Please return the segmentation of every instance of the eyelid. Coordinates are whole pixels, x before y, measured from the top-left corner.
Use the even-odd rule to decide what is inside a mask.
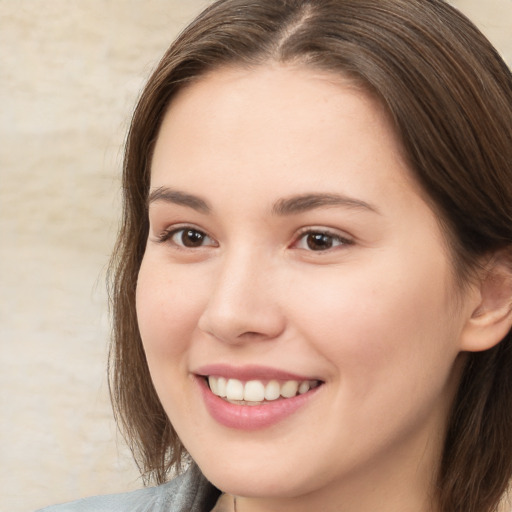
[[[171,243],[176,248],[182,250],[189,250],[200,249],[206,247],[218,247],[218,242],[207,231],[192,224],[174,224],[162,230],[156,236],[156,243]],[[172,239],[178,232],[189,230],[198,232],[202,234],[213,242],[212,244],[208,244],[195,247],[189,247],[173,242]]]
[[[307,235],[314,234],[321,234],[332,238],[340,242],[340,244],[328,249],[315,251],[311,249],[301,248],[303,250],[314,253],[324,253],[333,250],[335,250],[339,247],[353,245],[355,242],[354,238],[344,232],[331,228],[316,226],[309,226],[300,229],[294,239],[292,244],[292,248],[298,248],[297,246],[302,239]]]

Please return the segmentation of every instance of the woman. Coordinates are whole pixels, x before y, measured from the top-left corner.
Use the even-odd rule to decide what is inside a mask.
[[[112,352],[112,394],[118,418],[146,480],[163,485],[123,495],[87,499],[55,510],[176,511],[346,511],[489,512],[497,508],[511,478],[512,309],[512,77],[494,49],[470,22],[441,0],[221,0],[204,11],[180,36],[166,53],[142,94],[129,132],[124,169],[124,220],[113,262],[114,342]],[[181,471],[191,458],[191,467],[181,476],[165,484],[171,470]]]

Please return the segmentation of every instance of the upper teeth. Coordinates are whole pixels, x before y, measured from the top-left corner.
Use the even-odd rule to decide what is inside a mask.
[[[288,398],[305,393],[318,385],[318,381],[301,381],[291,380],[284,382],[280,382],[276,380],[270,380],[265,384],[259,380],[251,380],[244,383],[237,379],[227,379],[223,377],[208,376],[208,381],[211,391],[216,395],[231,401],[261,402],[265,400],[275,400],[281,397]]]

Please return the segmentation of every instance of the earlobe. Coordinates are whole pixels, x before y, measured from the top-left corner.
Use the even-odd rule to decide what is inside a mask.
[[[498,344],[512,328],[512,252],[504,251],[495,255],[483,271],[478,286],[478,304],[473,308],[462,333],[461,342],[461,350],[474,352],[486,350]]]

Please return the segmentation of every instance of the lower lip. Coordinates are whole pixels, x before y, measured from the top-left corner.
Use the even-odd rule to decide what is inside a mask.
[[[319,386],[303,394],[290,398],[274,400],[261,405],[243,405],[233,404],[213,394],[209,388],[204,378],[198,378],[199,386],[207,409],[210,415],[219,423],[229,428],[241,430],[255,430],[269,427],[283,420],[297,411],[307,403],[316,393],[323,386]]]

